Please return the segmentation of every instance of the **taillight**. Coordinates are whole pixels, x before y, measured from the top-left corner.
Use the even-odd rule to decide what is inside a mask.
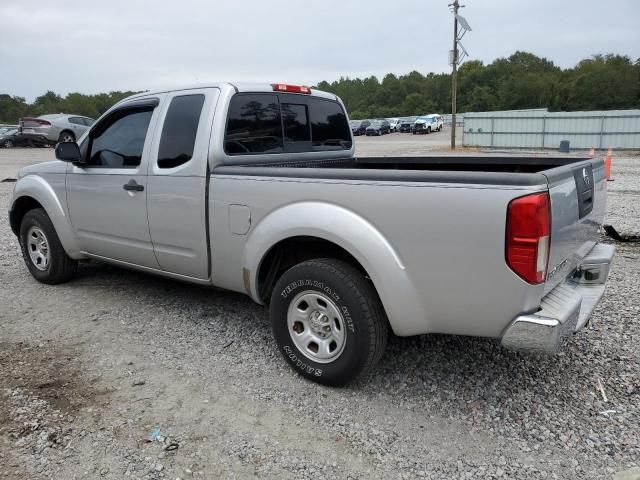
[[[285,84],[272,84],[273,90],[281,92],[294,93],[311,94],[311,88],[305,86]]]
[[[529,195],[514,199],[510,203],[507,210],[506,235],[506,262],[512,270],[527,282],[534,284],[539,284],[544,282],[546,276],[549,256],[551,220],[549,192],[543,192]]]
[[[49,121],[42,119],[30,117],[19,118],[19,124],[23,127],[48,127],[52,125]]]

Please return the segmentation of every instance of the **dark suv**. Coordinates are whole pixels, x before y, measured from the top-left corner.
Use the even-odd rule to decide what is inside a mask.
[[[390,123],[386,120],[373,120],[370,125],[366,129],[366,136],[378,136],[390,133]]]
[[[354,136],[364,135],[366,132],[367,127],[369,126],[371,122],[367,120],[351,120],[350,125],[352,132]]]

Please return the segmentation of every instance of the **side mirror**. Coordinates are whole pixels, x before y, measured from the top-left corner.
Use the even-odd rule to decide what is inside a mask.
[[[75,142],[61,142],[56,145],[55,150],[55,155],[58,160],[75,163],[81,163],[82,159],[79,147]]]

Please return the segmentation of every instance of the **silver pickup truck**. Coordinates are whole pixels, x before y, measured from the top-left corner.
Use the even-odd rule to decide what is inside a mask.
[[[190,282],[246,293],[256,302],[269,305],[274,337],[286,361],[303,376],[326,385],[342,385],[372,367],[383,354],[389,329],[398,336],[438,333],[498,338],[506,348],[555,353],[571,335],[584,327],[603,293],[614,248],[595,242],[605,213],[606,185],[602,160],[570,157],[498,156],[443,156],[355,158],[351,131],[343,105],[335,95],[289,84],[242,85],[224,83],[203,87],[145,93],[128,98],[111,108],[75,143],[59,143],[55,149],[58,160],[21,169],[10,207],[10,224],[20,243],[25,263],[34,278],[53,285],[71,279],[80,260],[97,260]]]

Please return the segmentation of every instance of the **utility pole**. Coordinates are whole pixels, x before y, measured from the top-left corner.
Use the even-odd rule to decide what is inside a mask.
[[[457,83],[458,46],[458,15],[459,5],[458,0],[454,0],[453,4],[450,5],[453,7],[454,19],[453,50],[452,57],[452,105],[451,128],[451,149],[455,151],[456,145],[456,105]]]
[[[456,145],[456,121],[457,99],[457,67],[468,54],[468,53],[460,41],[464,36],[467,31],[472,31],[466,19],[458,14],[458,10],[465,5],[459,5],[459,0],[454,0],[454,2],[448,5],[454,15],[454,25],[453,48],[450,52],[450,62],[452,66],[452,106],[451,129],[451,149],[455,151]],[[462,55],[459,54],[461,49]],[[459,29],[461,32],[459,35]]]

